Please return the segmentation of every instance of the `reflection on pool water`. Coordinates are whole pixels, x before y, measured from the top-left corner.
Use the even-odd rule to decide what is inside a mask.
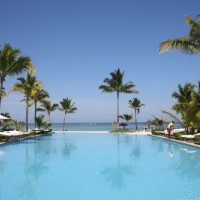
[[[27,200],[31,199],[36,200],[136,200],[179,200],[200,199],[200,149],[166,140],[157,138],[150,136],[107,134],[88,134],[68,133],[66,134],[56,134],[29,139],[0,146],[0,200]]]

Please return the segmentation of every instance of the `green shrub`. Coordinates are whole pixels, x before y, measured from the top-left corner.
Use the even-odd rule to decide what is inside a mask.
[[[200,144],[200,135],[196,135],[194,138],[194,143],[196,144]]]
[[[181,140],[182,139],[181,136],[182,135],[184,134],[182,132],[178,132],[173,134],[174,139]]]
[[[197,133],[200,133],[200,128],[197,128]]]
[[[124,132],[122,133],[131,132],[131,130],[127,129],[116,129],[111,131],[113,133],[121,133]]]
[[[7,137],[3,135],[1,135],[0,138],[0,142],[5,142],[7,139]]]
[[[39,135],[41,133],[37,131],[33,131],[29,134],[32,135]]]
[[[164,135],[164,133],[159,133],[156,131],[165,131],[162,129],[155,129],[151,130],[151,133],[154,135]]]

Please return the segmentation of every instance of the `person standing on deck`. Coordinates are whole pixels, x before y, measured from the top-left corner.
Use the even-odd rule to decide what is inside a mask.
[[[168,137],[169,139],[171,137],[171,133],[173,125],[174,125],[174,121],[173,121],[169,123],[167,127]]]

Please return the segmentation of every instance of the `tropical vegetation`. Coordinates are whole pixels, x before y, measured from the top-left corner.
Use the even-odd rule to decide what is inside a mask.
[[[72,99],[64,99],[60,102],[61,104],[61,109],[57,103],[52,104],[51,102],[49,93],[44,89],[41,81],[34,75],[35,71],[35,67],[33,66],[31,58],[27,56],[22,55],[21,50],[13,47],[9,44],[4,44],[0,50],[0,108],[1,106],[2,98],[8,95],[4,87],[4,83],[8,76],[12,76],[25,75],[17,78],[17,82],[13,86],[9,92],[18,92],[22,93],[25,97],[20,101],[26,103],[26,122],[19,121],[15,120],[10,117],[9,113],[2,113],[2,115],[8,117],[10,120],[1,120],[0,123],[2,130],[11,130],[14,128],[17,130],[23,130],[25,125],[25,130],[28,131],[29,117],[29,107],[34,106],[34,126],[40,129],[41,127],[48,128],[51,126],[51,113],[59,108],[59,110],[65,111],[65,114],[74,112],[77,109],[72,102]],[[46,112],[47,115],[49,119],[45,121],[45,116],[41,114],[37,116],[38,111],[42,112]],[[66,109],[65,100],[69,103]],[[37,106],[39,102],[39,107]]]
[[[28,131],[28,111],[31,104],[30,103],[31,98],[38,89],[39,88],[41,87],[40,81],[36,79],[36,77],[29,73],[27,73],[27,78],[21,77],[17,79],[20,82],[15,83],[11,91],[16,92],[20,92],[24,94],[24,99],[21,100],[26,102],[26,131]]]
[[[120,115],[119,118],[120,118],[126,122],[120,123],[120,126],[123,126],[125,130],[125,126],[128,126],[128,121],[132,120],[133,116],[128,114],[122,114],[124,115]]]
[[[155,119],[151,121],[151,125],[153,125],[158,129],[159,129],[163,130],[164,128],[165,123],[166,125],[166,119],[164,118],[159,118],[152,115],[154,118]]]
[[[38,126],[36,118],[37,118],[37,106],[38,102],[42,103],[43,102],[49,98],[49,96],[48,92],[44,90],[42,84],[39,84],[37,88],[34,89],[36,90],[32,93],[31,98],[32,102],[34,105],[34,121],[35,129],[37,125]]]
[[[50,125],[52,124],[51,119],[51,113],[56,110],[57,110],[59,106],[57,103],[53,103],[53,105],[50,100],[45,100],[41,102],[40,108],[37,108],[37,111],[44,112],[48,115],[48,117],[49,125]]]
[[[168,115],[180,124],[185,128],[186,132],[188,132],[191,130],[198,129],[200,126],[200,83],[199,81],[197,85],[191,83],[187,83],[183,85],[179,84],[178,87],[178,91],[176,91],[172,93],[172,97],[176,99],[178,101],[172,106],[172,110],[173,110],[181,117],[176,116],[173,114],[167,111],[161,111],[164,113]]]
[[[70,113],[74,113],[77,109],[72,99],[64,98],[60,101],[60,105],[56,103],[51,102],[49,93],[44,89],[42,83],[34,74],[35,69],[30,58],[22,55],[21,51],[12,47],[10,44],[4,44],[0,52],[0,105],[1,107],[2,98],[8,94],[5,89],[4,86],[7,76],[16,76],[25,73],[26,76],[18,77],[16,82],[10,90],[12,92],[20,92],[25,96],[21,101],[26,103],[26,123],[12,119],[9,113],[3,113],[1,114],[11,119],[9,120],[4,120],[0,121],[3,130],[7,130],[14,126],[16,130],[22,130],[25,123],[25,130],[28,131],[29,113],[29,108],[34,104],[34,119],[35,127],[42,128],[49,128],[51,125],[51,113],[56,110],[64,111],[63,126],[63,130],[65,130],[66,116]],[[187,132],[200,128],[200,81],[197,84],[187,83],[183,85],[179,84],[177,91],[172,92],[172,96],[177,102],[172,106],[172,110],[176,112],[176,116],[170,112],[162,110],[162,112],[168,115],[183,126]],[[135,88],[135,84],[130,81],[124,84],[124,71],[121,71],[119,68],[110,73],[110,77],[103,80],[103,84],[98,87],[104,93],[116,93],[117,99],[117,113],[116,122],[112,123],[119,128],[119,121],[120,117],[126,123],[134,118],[132,117],[134,116],[126,114],[120,115],[119,106],[119,98],[121,93],[132,94],[136,94],[139,92],[133,88]],[[160,44],[160,52],[172,50],[179,50],[185,53],[189,53],[193,54],[199,52],[200,46],[200,21],[199,23],[200,15],[197,15],[194,20],[187,16],[186,21],[191,27],[189,34],[187,36],[166,41]],[[139,99],[135,98],[129,100],[128,104],[130,108],[134,109],[135,128],[138,129],[137,122],[137,114],[139,114],[141,107],[145,106]],[[163,129],[167,119],[162,118],[160,119],[154,116],[154,120],[150,123],[161,129]],[[45,115],[41,114],[37,116],[38,111],[47,113],[48,120],[45,121]]]
[[[73,113],[78,109],[75,107],[75,103],[71,101],[73,100],[72,99],[64,98],[63,98],[61,102],[60,100],[60,105],[59,110],[64,112],[63,127],[63,132],[65,129],[65,125],[66,115],[69,113]]]
[[[167,40],[160,43],[159,53],[160,52],[164,52],[172,50],[173,51],[180,51],[186,54],[195,54],[200,52],[200,15],[196,15],[195,19],[190,18],[192,17],[186,16],[185,18],[185,22],[190,26],[190,30],[188,35],[178,38]]]
[[[144,106],[145,106],[145,105],[141,103],[141,102],[138,98],[134,98],[131,100],[129,100],[129,107],[134,109],[135,123],[135,129],[138,130],[137,121],[137,114],[140,113],[140,108]]]
[[[119,110],[119,97],[120,93],[124,93],[129,94],[133,93],[137,94],[138,92],[137,90],[133,90],[133,89],[135,86],[135,84],[133,82],[129,81],[127,83],[123,83],[124,75],[124,71],[122,71],[119,69],[118,69],[113,72],[110,73],[111,78],[105,78],[103,82],[104,82],[104,84],[99,86],[99,89],[101,89],[103,93],[114,93],[114,91],[117,95],[117,116],[116,118],[117,128],[119,128],[119,115],[120,117]]]
[[[45,124],[46,126],[46,124],[44,120],[44,116],[45,117],[43,114],[40,115],[35,118],[35,123],[36,123],[39,130],[43,127],[47,128],[46,127]]]
[[[8,76],[12,76],[20,74],[23,72],[28,70],[33,72],[34,71],[34,67],[32,64],[30,57],[22,55],[20,50],[19,49],[15,49],[9,44],[4,44],[1,50],[0,51],[0,105],[1,107],[2,95],[3,97],[5,93],[3,93],[4,83],[6,81],[6,77]]]

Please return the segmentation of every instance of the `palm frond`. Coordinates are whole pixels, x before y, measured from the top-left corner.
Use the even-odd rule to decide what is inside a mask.
[[[191,26],[191,28],[189,34],[181,38],[177,38],[168,40],[160,43],[159,49],[159,53],[162,53],[168,51],[180,51],[185,54],[195,54],[200,52],[200,23],[196,21],[199,17],[199,15],[196,16],[195,20],[194,20],[188,16],[185,17],[185,20],[187,24]]]
[[[181,51],[186,54],[192,54],[199,53],[200,49],[200,46],[190,41],[188,41],[183,38],[177,38],[179,39],[168,40],[160,43],[159,52],[159,53],[163,53],[169,51]]]
[[[177,117],[171,113],[163,110],[160,110],[165,114],[166,114],[172,118],[176,121],[181,125],[184,127],[184,123]]]

